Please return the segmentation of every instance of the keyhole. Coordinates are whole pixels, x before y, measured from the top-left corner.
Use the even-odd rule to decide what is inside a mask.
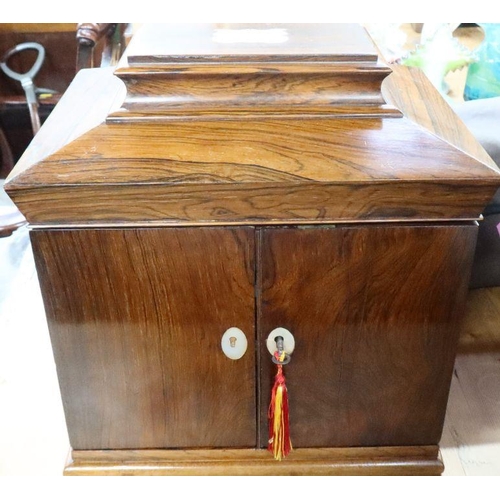
[[[230,337],[230,347],[233,348],[235,347],[236,342],[237,338],[235,337]]]

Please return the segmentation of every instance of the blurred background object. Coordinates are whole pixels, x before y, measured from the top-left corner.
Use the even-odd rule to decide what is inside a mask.
[[[416,50],[421,43],[428,38],[437,25],[434,23],[374,23],[365,25],[376,44],[383,58],[387,63],[392,64]],[[455,24],[446,25],[454,28],[451,35],[463,48],[469,50],[473,56],[476,50],[481,44],[485,37],[483,29],[476,23],[463,23],[459,25]],[[465,65],[445,74],[443,88],[451,102],[464,102],[463,94],[469,66]]]
[[[457,24],[443,23],[424,23],[422,27],[420,39],[420,43],[413,49],[396,61],[399,64],[421,68],[433,85],[446,97],[449,89],[449,86],[445,80],[446,75],[450,72],[465,68],[470,64],[477,60],[472,52],[466,47],[460,43],[458,39],[452,35],[458,26]]]
[[[76,67],[76,71],[82,69],[95,67],[97,55],[100,59],[100,66],[115,66],[118,62],[131,35],[128,30],[129,24],[109,23],[79,23],[77,29],[76,38],[78,43]],[[101,49],[96,51],[96,47]]]
[[[481,23],[480,26],[484,32],[484,40],[475,51],[475,61],[469,66],[464,92],[464,99],[469,100],[490,98],[500,96],[500,24],[486,23]]]
[[[45,58],[36,78],[36,86],[55,90],[58,94],[42,96],[39,100],[40,121],[43,123],[73,79],[77,71],[83,68],[115,65],[123,51],[130,34],[127,29],[130,25],[121,23],[115,24],[92,23],[70,24],[56,23],[26,24],[0,24],[0,57],[17,45],[28,42],[37,42],[45,48]],[[0,125],[11,149],[13,158],[16,163],[33,137],[29,113],[23,88],[4,73],[0,71]],[[12,56],[9,61],[9,66],[18,73],[24,73],[32,67],[36,55],[27,51]]]
[[[39,87],[44,87],[56,90],[58,95],[48,96],[40,100],[39,111],[41,124],[43,123],[54,107],[60,97],[68,87],[75,74],[77,46],[75,35],[76,24],[0,24],[0,58],[17,45],[28,42],[37,42],[45,48],[45,58],[42,66],[36,77],[36,82]],[[33,137],[30,117],[23,88],[15,81],[7,76],[4,72],[0,72],[0,126],[11,150],[14,163],[16,163]],[[9,61],[9,66],[19,73],[26,73],[33,65],[36,55],[27,51],[14,55]],[[6,174],[6,169],[3,165],[2,172],[2,179]]]
[[[0,23],[0,59],[2,63],[0,74],[0,237],[10,236],[13,231],[25,223],[24,218],[3,191],[4,180],[20,158],[38,130],[48,117],[76,74],[80,69],[116,65],[132,35],[131,25],[124,23],[40,23],[36,24],[16,23]]]

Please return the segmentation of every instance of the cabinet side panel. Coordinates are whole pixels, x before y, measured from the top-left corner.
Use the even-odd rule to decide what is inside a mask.
[[[254,296],[254,229],[195,228],[176,229],[32,231],[32,241],[47,314],[71,443],[74,449],[112,449],[196,447],[254,447],[256,443]],[[226,357],[221,350],[221,338],[226,329],[233,326],[242,329],[248,338],[248,349],[242,358],[235,361]]]
[[[292,443],[295,447],[421,445],[437,444],[441,434],[455,355],[459,324],[465,299],[476,235],[476,226],[409,226],[342,228],[267,229],[262,231],[262,272],[259,280],[262,292],[259,308],[261,339],[267,338],[270,331],[279,326],[289,329],[295,336],[296,346],[290,364],[285,367],[289,396]],[[266,426],[271,383],[276,369],[265,346],[261,350],[261,425]],[[266,446],[266,435],[261,438],[261,446]]]

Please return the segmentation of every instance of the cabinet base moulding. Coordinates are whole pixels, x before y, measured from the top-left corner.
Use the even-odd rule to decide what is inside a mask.
[[[437,446],[412,446],[408,447],[346,448],[314,448],[294,450],[285,460],[277,461],[265,450],[238,449],[196,450],[157,450],[73,451],[71,459],[64,472],[65,475],[167,475],[175,476],[188,475],[440,475],[444,469]]]

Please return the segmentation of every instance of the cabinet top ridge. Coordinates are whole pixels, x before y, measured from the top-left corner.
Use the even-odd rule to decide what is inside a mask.
[[[163,25],[144,25],[133,38],[115,74],[127,86],[127,95],[121,109],[108,117],[108,121],[118,121],[174,119],[202,119],[212,116],[225,116],[249,119],[258,116],[308,115],[365,116],[383,115],[401,116],[395,108],[386,104],[381,93],[382,80],[392,71],[385,64],[378,62],[377,52],[365,30],[360,25],[340,24],[200,24]]]
[[[148,24],[141,27],[127,48],[125,58],[130,66],[142,67],[148,64],[166,65],[186,62],[190,64],[222,62],[230,63],[304,61],[326,62],[345,61],[377,61],[378,54],[366,32],[359,24],[314,24],[292,23],[267,24],[257,23],[199,23],[197,24]]]

